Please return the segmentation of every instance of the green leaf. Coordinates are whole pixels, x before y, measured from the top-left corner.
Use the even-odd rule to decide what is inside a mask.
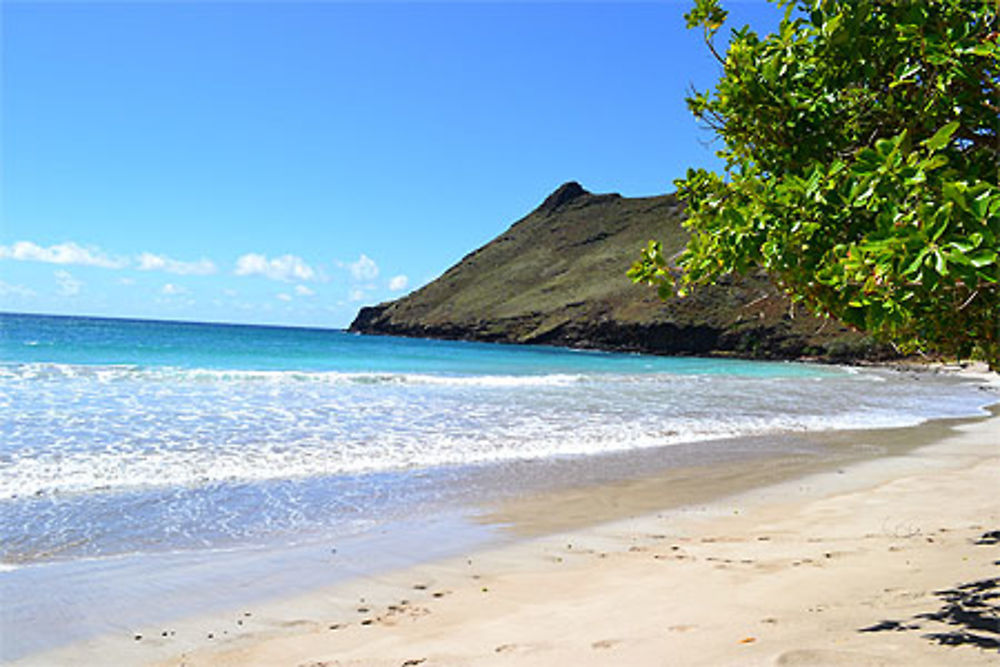
[[[972,265],[977,268],[981,268],[990,264],[996,263],[998,254],[996,250],[983,249],[970,253],[967,256]]]
[[[945,155],[939,154],[935,154],[930,158],[922,162],[920,166],[926,171],[931,171],[939,168],[947,164],[948,164],[948,159]]]
[[[944,254],[938,250],[934,250],[932,253],[934,257],[934,267],[938,274],[942,276],[948,276],[948,268]]]
[[[931,151],[936,151],[947,145],[959,125],[959,121],[952,121],[942,127],[929,139],[921,143]]]
[[[903,272],[904,275],[911,275],[919,271],[920,268],[930,252],[930,248],[925,247],[912,261]]]

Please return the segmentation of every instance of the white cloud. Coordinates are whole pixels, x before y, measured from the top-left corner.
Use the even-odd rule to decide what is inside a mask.
[[[359,288],[354,288],[350,290],[348,298],[350,302],[355,302],[360,301],[366,298],[366,294],[364,290]]]
[[[161,293],[165,295],[170,296],[178,295],[186,293],[186,289],[182,287],[172,283],[168,283],[163,285],[161,289]]]
[[[11,259],[21,261],[32,261],[65,265],[94,266],[104,268],[122,268],[128,265],[128,259],[111,257],[96,247],[85,247],[73,242],[69,242],[53,245],[46,248],[29,241],[20,241],[8,246],[0,245],[0,259]]]
[[[125,286],[130,286],[135,284],[135,279],[128,277],[123,277],[118,279],[118,284]]]
[[[357,281],[370,281],[375,279],[379,274],[379,270],[376,262],[362,253],[357,261],[346,265],[353,279]]]
[[[36,292],[22,285],[10,284],[0,280],[0,296],[9,296],[26,298],[30,298],[36,296]]]
[[[286,293],[278,293],[276,296],[277,299],[285,302],[289,302],[292,300],[292,296]]]
[[[236,290],[227,288],[222,289],[223,296],[224,295],[228,297],[235,297],[239,294]]]
[[[133,263],[127,258],[111,256],[96,246],[84,246],[71,241],[45,247],[29,241],[19,241],[9,245],[0,245],[0,259],[41,262],[53,264],[87,266],[114,269],[126,268]],[[217,272],[217,266],[210,260],[205,258],[191,262],[176,260],[169,257],[148,252],[143,252],[135,258],[135,268],[146,271],[159,270],[180,275],[207,275]]]
[[[138,257],[138,270],[159,270],[178,275],[209,275],[217,272],[217,267],[210,259],[202,258],[197,261],[184,261],[173,259],[164,255],[158,255],[148,252],[143,252]]]
[[[300,296],[311,296],[315,295],[315,291],[304,285],[297,285],[295,288],[295,293]]]
[[[84,283],[77,279],[68,272],[64,270],[58,270],[53,273],[57,281],[59,288],[59,294],[63,296],[73,296],[78,295]]]
[[[400,274],[391,278],[388,284],[388,288],[392,291],[398,291],[402,290],[406,288],[408,284],[408,276]]]
[[[288,254],[268,260],[265,255],[254,253],[248,253],[238,258],[236,265],[235,274],[240,276],[261,275],[272,280],[289,282],[293,279],[309,281],[318,279],[317,272],[299,257]]]

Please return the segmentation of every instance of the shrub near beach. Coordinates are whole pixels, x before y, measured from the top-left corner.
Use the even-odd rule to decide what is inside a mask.
[[[676,268],[653,241],[629,272],[633,280],[658,285],[662,297],[757,265],[766,269],[778,285],[817,313],[836,318],[891,342],[904,352],[927,350],[985,358],[993,369],[1000,367],[1000,198],[997,137],[1000,87],[997,6],[992,1],[928,0],[901,3],[852,0],[815,0],[778,3],[787,10],[777,33],[761,37],[747,27],[733,31],[727,52],[719,55],[713,41],[727,16],[716,0],[698,0],[686,17],[690,28],[702,27],[708,47],[722,65],[722,76],[713,91],[693,93],[687,100],[690,110],[724,141],[725,176],[700,168],[676,182],[686,203],[693,235]]]

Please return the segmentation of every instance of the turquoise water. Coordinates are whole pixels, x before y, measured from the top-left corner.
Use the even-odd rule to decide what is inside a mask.
[[[811,432],[830,429],[904,426],[932,418],[979,414],[988,397],[968,383],[929,375],[917,380],[899,373],[802,364],[652,357],[529,347],[360,336],[329,330],[3,314],[0,321],[0,560],[8,568],[28,563],[116,555],[288,543],[321,535],[359,534],[424,508],[460,503],[471,479],[485,470],[502,470],[521,463],[685,446],[744,436]]]
[[[506,376],[541,375],[557,373],[637,373],[732,374],[761,377],[807,377],[838,375],[840,371],[814,366],[687,358],[672,358],[576,351],[538,346],[516,346],[354,335],[339,330],[135,320],[0,314],[0,359],[7,363],[28,364],[32,363],[149,368],[311,372],[429,374],[449,376],[480,376],[493,374]]]

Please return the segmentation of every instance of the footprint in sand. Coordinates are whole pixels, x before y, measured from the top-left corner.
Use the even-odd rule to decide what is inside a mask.
[[[850,651],[844,651],[824,649],[800,649],[785,652],[778,656],[776,664],[782,667],[814,667],[818,665],[831,666],[840,665],[854,667],[883,667],[894,663],[882,657]]]
[[[669,627],[668,630],[672,632],[687,632],[695,629],[698,627],[695,625],[675,625]]]
[[[521,653],[528,652],[539,649],[542,645],[523,644],[511,643],[498,645],[493,651],[500,654],[509,653]]]

